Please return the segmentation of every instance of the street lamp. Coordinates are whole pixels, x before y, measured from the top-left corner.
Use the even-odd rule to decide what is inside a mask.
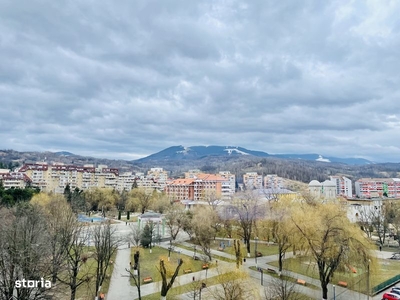
[[[258,237],[255,237],[255,259],[256,269],[258,265],[257,264],[257,245]]]
[[[261,275],[261,286],[263,286],[263,272],[262,268],[257,268],[259,271]]]
[[[168,249],[168,261],[170,261],[170,255],[172,247],[172,241],[170,238],[170,245]]]
[[[335,287],[335,285],[333,285],[333,300],[336,300]]]

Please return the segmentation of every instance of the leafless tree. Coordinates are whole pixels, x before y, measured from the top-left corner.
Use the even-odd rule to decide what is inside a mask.
[[[240,236],[242,237],[246,245],[247,252],[249,257],[251,251],[250,240],[252,235],[256,220],[260,218],[263,215],[264,209],[260,204],[259,198],[254,191],[250,191],[240,195],[234,200],[233,205],[233,210],[238,220],[239,225],[241,228]]]
[[[184,209],[179,205],[171,205],[167,211],[165,215],[165,217],[166,225],[169,230],[172,240],[175,240],[177,236],[182,229],[185,224],[186,219],[187,215]]]
[[[52,283],[55,284],[57,280],[57,276],[62,268],[66,258],[68,246],[71,241],[76,220],[76,216],[72,211],[69,205],[64,198],[56,197],[52,197],[51,201],[47,206],[45,210],[48,239],[51,254],[50,258],[51,262],[51,269]]]
[[[115,227],[112,227],[110,222],[105,222],[94,227],[92,232],[93,236],[94,246],[94,258],[96,262],[96,273],[95,294],[99,289],[99,288],[103,283],[111,263],[111,258],[116,252],[120,243],[120,239],[116,235],[116,231]]]
[[[90,273],[90,268],[88,265],[90,257],[85,245],[89,238],[89,232],[85,226],[77,221],[76,221],[73,227],[71,238],[66,247],[66,259],[63,267],[63,271],[58,274],[57,279],[62,283],[68,286],[70,290],[70,300],[75,300],[77,288],[93,279],[93,274]]]
[[[296,283],[289,280],[286,274],[281,274],[281,277],[273,277],[272,279],[264,290],[264,300],[298,300],[302,299],[302,295],[298,293]]]
[[[50,253],[46,238],[46,229],[44,216],[40,208],[26,203],[22,203],[16,207],[9,209],[2,209],[1,213],[0,232],[0,295],[1,299],[14,299],[16,293],[16,299],[26,300],[31,299],[36,300],[43,299],[49,291],[44,286],[35,288],[23,287],[16,289],[16,281],[21,279],[41,281],[41,278],[48,279],[50,272],[50,267],[48,261]]]
[[[160,259],[160,268],[158,269],[160,273],[162,278],[161,299],[164,300],[166,299],[167,294],[169,290],[172,286],[175,280],[178,275],[180,268],[183,264],[183,260],[181,259],[180,258],[177,266],[168,283],[167,278],[167,271],[166,269],[164,260]]]
[[[129,226],[130,231],[128,235],[127,236],[127,240],[130,244],[131,242],[133,246],[138,247],[140,244],[141,237],[143,232],[138,226]]]

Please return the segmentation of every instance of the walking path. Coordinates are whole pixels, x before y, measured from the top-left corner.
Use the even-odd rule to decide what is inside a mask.
[[[136,286],[130,285],[130,280],[129,275],[125,269],[129,267],[131,248],[120,248],[117,254],[108,294],[106,300],[129,300],[136,299],[138,295]],[[254,282],[257,282],[262,295],[264,287],[273,280],[273,277],[267,274],[263,274],[263,285],[261,285],[261,273],[248,268],[255,265],[255,258],[247,258],[243,265],[243,269],[247,271]],[[178,276],[174,284],[174,287],[187,284],[193,282],[193,277],[197,280],[205,279],[206,273],[205,270]],[[348,289],[337,286],[335,288],[337,300],[354,299],[364,299],[367,296]],[[268,264],[279,259],[277,255],[271,255],[257,258],[257,265],[264,269],[271,268],[276,270],[277,268]],[[141,295],[144,296],[160,291],[161,287],[159,282],[147,283],[141,286]],[[298,285],[298,291],[314,299],[321,299],[321,289],[316,290],[305,286]],[[320,287],[319,280],[306,276],[291,272],[287,272],[289,276],[297,279],[301,279],[310,284]],[[193,250],[183,249],[185,248],[174,247],[174,250],[190,257],[194,254],[194,245],[186,242],[181,242],[182,246],[193,248]],[[215,250],[211,250],[211,254],[230,259],[235,260],[235,256],[222,251]],[[380,251],[376,251],[377,258],[388,258],[393,254],[390,252]],[[212,268],[207,271],[207,277],[210,278],[219,275],[216,268]],[[333,286],[330,284],[328,288],[329,292],[329,299],[333,299]],[[168,249],[170,242],[163,242],[158,246]],[[221,261],[219,260],[218,265],[232,265],[234,264]],[[382,299],[380,294],[372,298],[374,300]],[[181,295],[180,299],[186,299],[190,294]],[[287,253],[286,257],[292,257],[291,253]],[[196,254],[198,255],[199,247],[197,247]]]

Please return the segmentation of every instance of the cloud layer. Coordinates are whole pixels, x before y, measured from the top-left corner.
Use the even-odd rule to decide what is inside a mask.
[[[0,127],[1,148],[20,150],[67,150],[78,154],[112,158],[137,158],[173,145],[236,145],[272,153],[320,153],[325,155],[363,157],[379,161],[400,161],[400,89],[400,62],[398,54],[400,47],[400,3],[396,1],[249,1],[224,0],[202,1],[94,1],[88,0],[66,1],[6,1],[0,2]]]

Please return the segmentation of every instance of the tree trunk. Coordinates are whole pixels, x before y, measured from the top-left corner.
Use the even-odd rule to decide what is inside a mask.
[[[252,253],[249,251],[251,251],[250,238],[251,237],[245,239],[245,240],[247,252],[248,254]]]

